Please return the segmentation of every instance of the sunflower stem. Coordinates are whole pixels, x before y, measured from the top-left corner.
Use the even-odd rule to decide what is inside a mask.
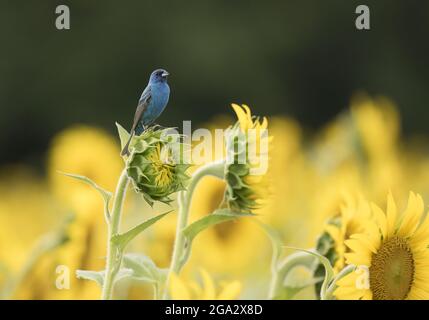
[[[122,172],[117,185],[113,207],[113,209],[109,220],[108,227],[107,248],[106,267],[101,299],[106,300],[112,299],[113,289],[115,278],[120,268],[122,260],[122,250],[119,245],[115,244],[111,239],[118,233],[123,205],[129,181],[125,168]]]
[[[268,299],[273,300],[280,296],[284,287],[284,283],[287,276],[291,270],[298,266],[303,266],[309,269],[313,268],[315,261],[316,263],[317,258],[304,252],[296,252],[286,257],[281,263],[278,263],[272,267],[272,276],[268,295]]]
[[[171,263],[169,269],[166,283],[163,296],[163,299],[167,299],[168,295],[168,290],[171,274],[179,274],[181,270],[186,263],[189,256],[186,246],[187,246],[185,237],[182,231],[188,226],[189,214],[192,197],[197,185],[204,176],[214,176],[223,179],[224,177],[224,169],[225,163],[223,160],[210,163],[203,166],[196,170],[191,179],[187,190],[179,192],[178,197],[178,216],[175,239]]]
[[[323,295],[321,295],[321,300],[332,300],[333,298],[333,293],[337,286],[337,282],[342,278],[355,270],[355,266],[353,265],[348,265],[339,272],[338,274],[332,281]]]

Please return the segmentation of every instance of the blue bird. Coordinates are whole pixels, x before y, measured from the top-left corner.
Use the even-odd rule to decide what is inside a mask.
[[[149,79],[149,81],[140,98],[137,106],[131,131],[129,140],[123,149],[121,153],[122,156],[129,155],[129,145],[131,140],[134,135],[141,135],[144,131],[146,127],[150,125],[158,118],[165,108],[169,100],[170,90],[167,80],[169,73],[163,69],[158,69],[153,71]]]

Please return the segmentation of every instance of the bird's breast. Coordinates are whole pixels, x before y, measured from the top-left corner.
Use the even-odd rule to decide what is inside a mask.
[[[159,108],[164,108],[168,102],[170,91],[169,86],[166,84],[162,84],[160,85],[156,85],[151,88],[151,97],[152,95],[151,101],[152,99],[151,104],[156,107]]]
[[[163,86],[158,85],[151,87],[151,99],[145,112],[142,118],[142,123],[147,124],[152,123],[163,111],[168,103],[169,95],[170,91],[168,85]]]

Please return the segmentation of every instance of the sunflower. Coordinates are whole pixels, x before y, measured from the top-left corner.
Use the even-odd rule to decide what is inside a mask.
[[[172,299],[176,300],[233,300],[237,299],[241,291],[241,284],[239,281],[225,282],[221,282],[217,288],[214,281],[214,280],[206,270],[202,269],[200,271],[202,282],[202,286],[196,282],[192,281],[185,281],[180,277],[175,274],[172,274],[169,290]]]
[[[265,116],[261,122],[258,118],[252,116],[250,108],[246,105],[240,106],[236,104],[231,104],[237,116],[238,120],[235,125],[231,126],[226,133],[226,139],[227,161],[225,171],[225,176],[227,183],[227,187],[225,193],[225,200],[228,207],[237,212],[250,212],[260,206],[260,201],[266,197],[266,190],[268,185],[265,179],[268,166],[268,147],[269,139],[267,129],[268,123]]]
[[[340,214],[329,219],[325,227],[325,231],[319,239],[318,242],[318,249],[321,253],[329,258],[334,267],[334,271],[337,273],[343,269],[345,265],[345,254],[348,250],[344,242],[349,239],[351,235],[365,231],[362,222],[371,215],[369,204],[360,197],[357,202],[354,197],[348,194],[344,194],[344,201],[340,206]]]
[[[172,200],[171,195],[176,192],[184,190],[189,178],[186,172],[190,165],[184,163],[183,152],[183,145],[178,134],[169,133],[170,128],[157,130],[148,130],[139,136],[133,137],[130,147],[132,151],[130,155],[126,160],[126,166],[127,172],[133,183],[136,192],[141,193],[148,204],[152,206],[155,201],[158,201],[169,204]]]
[[[429,215],[422,221],[422,216],[424,209],[424,204],[420,195],[410,192],[407,206],[401,218],[398,217],[396,205],[390,193],[387,198],[387,208],[385,214],[376,204],[371,204],[371,210],[372,216],[364,221],[365,233],[359,233],[352,235],[350,240],[344,241],[351,252],[346,254],[346,263],[357,266],[357,272],[353,272],[338,281],[334,295],[339,299],[367,299],[380,300],[429,299],[429,252],[428,248],[429,242]]]

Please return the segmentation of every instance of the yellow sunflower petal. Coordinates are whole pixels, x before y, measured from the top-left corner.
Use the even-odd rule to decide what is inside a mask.
[[[359,274],[355,272],[352,272],[339,280],[337,283],[337,287],[334,292],[335,297],[340,300],[358,300],[362,298],[369,290],[365,289],[357,289],[356,282],[359,276]]]
[[[384,239],[386,238],[387,234],[387,222],[386,217],[384,213],[376,204],[372,203],[371,204],[372,212],[373,212],[379,228]]]
[[[354,234],[350,236],[350,239],[354,239],[360,242],[373,253],[377,253],[377,249],[366,234]]]
[[[402,237],[407,238],[412,235],[418,226],[424,209],[424,205],[422,197],[419,195],[414,195],[414,193],[410,192],[407,208],[405,211],[403,219],[397,233]]]
[[[344,242],[346,245],[348,247],[356,253],[362,254],[365,255],[370,255],[371,250],[369,249],[371,248],[367,247],[365,243],[356,239],[349,239]]]
[[[380,228],[378,226],[373,220],[365,220],[364,224],[363,222],[363,227],[371,242],[374,246],[374,247],[379,248],[381,240]]]
[[[217,300],[233,300],[237,299],[241,291],[242,287],[241,283],[238,281],[233,281],[233,282],[226,284],[218,295]]]
[[[422,289],[415,286],[412,286],[412,287],[407,297],[407,300],[428,300],[429,298],[429,293],[426,291]]]
[[[243,108],[236,104],[231,104],[231,105],[235,112],[237,116],[238,120],[240,124],[240,127],[242,131],[246,131],[248,128],[248,119],[247,115],[243,109]]]
[[[351,272],[337,281],[337,286],[342,287],[356,287],[356,282],[357,276],[358,276],[356,272]]]
[[[410,240],[409,240],[414,249],[423,249],[428,247],[429,245],[429,213],[427,213],[425,219],[414,233]]]
[[[358,216],[364,218],[369,218],[371,215],[371,209],[369,203],[362,198],[360,198],[357,210],[358,210],[357,213]]]
[[[336,226],[332,225],[328,225],[325,227],[325,231],[336,241],[334,242],[342,241],[342,239],[340,239],[340,229]]]
[[[394,234],[396,225],[397,214],[397,210],[396,205],[391,192],[389,192],[387,199],[387,208],[386,212],[387,222],[387,237],[390,237]]]
[[[372,298],[373,296],[371,291],[369,290],[365,290],[365,292],[362,298],[362,300],[372,300]]]
[[[360,265],[364,265],[369,266],[371,263],[371,258],[370,251],[367,251],[369,252],[365,254],[352,252],[353,253],[346,253],[344,254],[347,264]]]
[[[423,290],[427,291],[429,294],[429,284],[427,280],[423,280],[417,279],[417,277],[416,276],[413,282],[413,286],[414,286]]]
[[[358,300],[362,297],[363,293],[361,290],[357,290],[356,288],[352,287],[340,287],[335,290],[334,295],[340,300]]]
[[[263,117],[263,118],[262,122],[260,126],[262,130],[263,130],[267,129],[268,125],[268,121],[266,117]]]
[[[243,107],[245,111],[247,116],[247,120],[251,120],[251,111],[249,107],[245,104],[242,104],[242,109]]]

